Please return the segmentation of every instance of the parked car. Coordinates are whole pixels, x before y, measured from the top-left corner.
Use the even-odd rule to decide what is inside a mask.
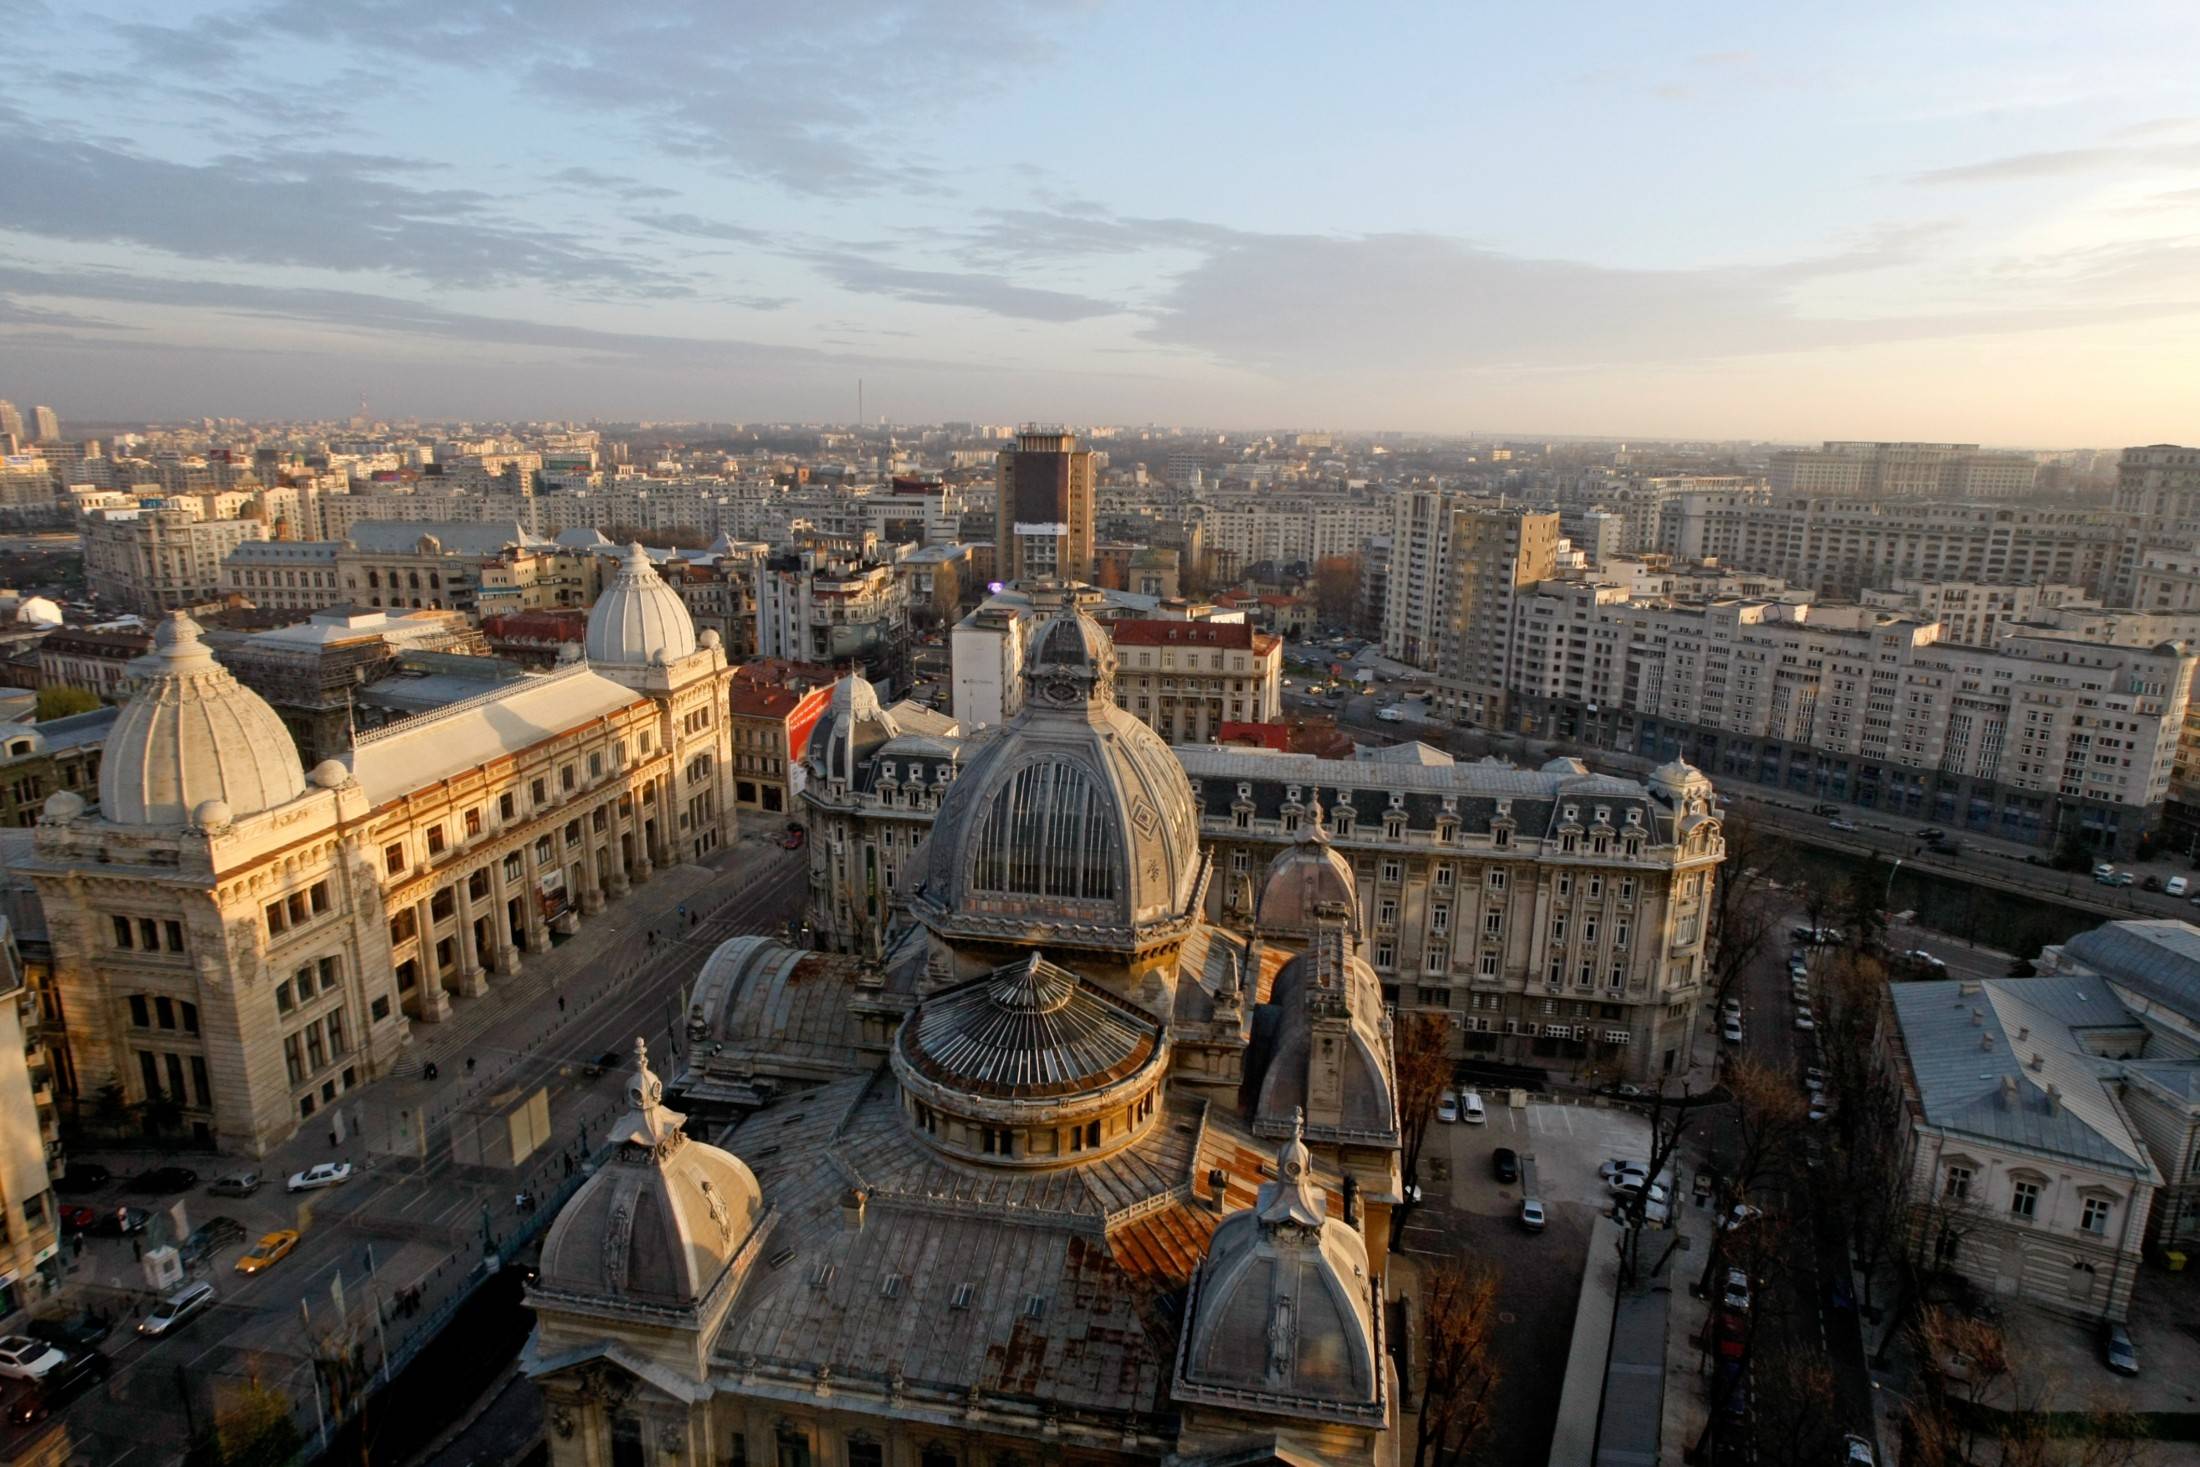
[[[353,1169],[349,1162],[323,1162],[291,1175],[286,1184],[286,1192],[295,1193],[338,1185],[350,1180]]]
[[[1825,1121],[1830,1115],[1830,1106],[1821,1098],[1814,1096],[1808,1107],[1807,1116],[1808,1120],[1813,1123]]]
[[[241,1275],[255,1275],[271,1267],[292,1252],[297,1246],[300,1236],[296,1230],[284,1229],[265,1234],[252,1249],[238,1259],[234,1269]]]
[[[1805,1090],[1815,1095],[1823,1092],[1827,1083],[1826,1071],[1819,1066],[1806,1066],[1803,1072],[1803,1086]]]
[[[1545,1229],[1546,1219],[1544,1207],[1540,1200],[1532,1197],[1523,1199],[1519,1213],[1520,1225],[1527,1230],[1539,1232]]]
[[[86,1231],[100,1236],[125,1237],[142,1232],[149,1223],[150,1214],[139,1208],[119,1205],[101,1209],[98,1216]]]
[[[1814,1018],[1809,1008],[1798,1008],[1795,1015],[1794,1028],[1799,1031],[1809,1032],[1814,1031],[1816,1027]]]
[[[1500,1147],[1492,1152],[1492,1169],[1495,1180],[1502,1184],[1518,1183],[1521,1175],[1518,1154],[1510,1148]]]
[[[1843,832],[1856,832],[1860,827],[1853,821],[1839,817],[1828,820],[1828,827],[1834,831]]]
[[[1460,1117],[1459,1098],[1453,1090],[1445,1089],[1440,1096],[1437,1105],[1436,1116],[1439,1121],[1445,1123],[1456,1123]]]
[[[1597,1172],[1600,1180],[1610,1182],[1622,1174],[1631,1173],[1641,1176],[1647,1176],[1648,1166],[1646,1161],[1628,1158],[1620,1158],[1614,1157],[1601,1162]]]
[[[1746,1203],[1735,1203],[1721,1225],[1722,1230],[1730,1231],[1747,1225],[1763,1215],[1761,1209]]]
[[[26,1335],[16,1334],[0,1337],[0,1377],[24,1380],[37,1380],[59,1367],[66,1359],[66,1353],[49,1342]]]
[[[99,1209],[89,1204],[75,1203],[66,1203],[59,1206],[58,1213],[61,1227],[66,1231],[81,1232],[90,1230],[95,1224],[99,1215]]]
[[[2181,876],[2172,876],[2165,882],[2162,889],[2165,894],[2174,897],[2186,896],[2191,886],[2187,877]]]
[[[1843,1461],[1844,1467],[1876,1467],[1876,1459],[1870,1442],[1860,1435],[1851,1433],[1844,1436],[1843,1442],[1844,1454]]]
[[[1945,831],[1936,827],[1928,827],[1917,832],[1917,839],[1927,842],[1938,842],[1944,840],[1946,835]]]
[[[1798,956],[1791,959],[1787,968],[1792,979],[1808,979],[1810,971],[1807,961]]]
[[[1721,1037],[1723,1042],[1737,1045],[1743,1042],[1744,1036],[1742,1021],[1739,1017],[1729,1017],[1722,1026]]]
[[[1812,815],[1822,817],[1839,815],[1840,808],[1837,804],[1821,802],[1813,805],[1810,810]]]
[[[2116,874],[2116,869],[2112,863],[2103,862],[2095,864],[2092,873],[2095,879],[2102,879]]]
[[[207,1260],[220,1248],[244,1241],[247,1235],[241,1222],[226,1216],[214,1216],[196,1227],[179,1247],[179,1255],[187,1268]]]
[[[1740,1313],[1747,1313],[1751,1306],[1751,1291],[1749,1278],[1746,1270],[1738,1266],[1727,1269],[1721,1297],[1721,1307]]]
[[[1397,722],[1404,721],[1405,715],[1397,706],[1393,705],[1380,708],[1376,715],[1380,721],[1391,722]]]
[[[2106,876],[2096,875],[2095,883],[2110,887],[2127,888],[2134,885],[2134,878],[2129,872],[2117,872]]]
[[[182,1192],[195,1187],[199,1181],[196,1172],[181,1166],[169,1165],[150,1169],[131,1177],[128,1188],[133,1192],[153,1194]]]
[[[79,1195],[97,1190],[113,1180],[109,1169],[97,1163],[72,1161],[54,1184],[55,1190],[65,1195]]]
[[[1938,970],[1945,970],[1947,966],[1945,962],[1932,952],[1921,948],[1915,948],[1904,952],[1901,956],[1915,963]]]
[[[69,1352],[79,1352],[91,1349],[106,1339],[112,1330],[112,1322],[108,1316],[85,1308],[74,1313],[33,1320],[26,1328],[25,1333]]]
[[[226,1174],[209,1184],[207,1190],[211,1195],[238,1197],[246,1197],[254,1194],[259,1188],[263,1179],[257,1170],[243,1170]]]
[[[2101,1335],[2101,1345],[2104,1364],[2113,1372],[2133,1377],[2139,1373],[2139,1366],[2134,1346],[2124,1325],[2113,1322],[2104,1322]]]
[[[1460,1118],[1464,1123],[1479,1125],[1486,1122],[1486,1107],[1483,1099],[1477,1091],[1469,1090],[1461,1097]]]
[[[2151,874],[2144,878],[2140,884],[2142,889],[2149,892],[2160,892],[2164,888],[2161,879]]]
[[[106,1378],[110,1369],[108,1357],[96,1350],[89,1350],[69,1358],[20,1394],[7,1408],[7,1418],[16,1425],[30,1425],[47,1418],[53,1409],[76,1397],[90,1386]]]
[[[149,1337],[162,1337],[211,1305],[216,1296],[211,1284],[198,1282],[187,1285],[166,1297],[137,1326],[139,1334]]]

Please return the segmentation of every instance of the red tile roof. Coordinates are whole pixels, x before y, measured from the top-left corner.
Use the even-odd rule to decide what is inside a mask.
[[[1184,621],[1153,619],[1122,619],[1105,624],[1117,646],[1166,646],[1173,645],[1249,649],[1265,654],[1278,643],[1274,636],[1257,632],[1247,624],[1204,621]]]

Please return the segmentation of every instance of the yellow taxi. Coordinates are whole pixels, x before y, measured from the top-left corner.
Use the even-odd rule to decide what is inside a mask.
[[[235,1266],[237,1273],[252,1275],[271,1267],[294,1250],[300,1239],[298,1231],[285,1229],[271,1232],[263,1236],[251,1250],[239,1258]]]

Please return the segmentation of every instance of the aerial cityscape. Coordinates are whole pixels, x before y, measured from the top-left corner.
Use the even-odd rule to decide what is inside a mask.
[[[0,1134],[0,1463],[113,1467],[1256,1467],[2156,1467],[2200,1457],[2200,448],[2193,335],[2200,14],[2130,2],[2084,27],[2048,8],[1606,14],[1185,15],[1142,6],[518,7],[467,0],[209,0],[99,12],[4,0],[12,73],[0,120]]]

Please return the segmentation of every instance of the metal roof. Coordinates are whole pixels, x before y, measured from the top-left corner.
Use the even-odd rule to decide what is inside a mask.
[[[2114,921],[2080,934],[2063,945],[2063,954],[2122,986],[2175,1010],[2188,1019],[2200,1018],[2200,928],[2181,920]]]
[[[904,1054],[922,1073],[958,1089],[978,1094],[1032,1097],[1072,1094],[1096,1088],[1137,1070],[1162,1043],[1159,1028],[1148,1015],[1076,975],[1035,955],[925,1000],[905,1022],[899,1041]]]

